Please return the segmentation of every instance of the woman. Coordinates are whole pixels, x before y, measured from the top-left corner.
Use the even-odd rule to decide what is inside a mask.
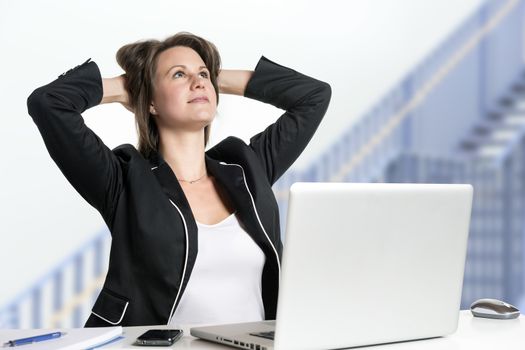
[[[50,155],[76,190],[101,213],[112,234],[112,242],[109,268],[103,288],[94,305],[86,326],[182,324],[238,322],[275,319],[282,247],[280,238],[278,208],[271,186],[299,156],[315,132],[328,106],[331,92],[329,85],[272,62],[262,56],[254,71],[220,70],[220,58],[214,44],[189,33],[179,33],[163,41],[149,40],[124,46],[117,52],[117,60],[126,75],[109,79],[102,79],[97,65],[89,60],[60,76],[57,80],[35,90],[28,99],[28,110],[39,129]],[[207,151],[205,147],[211,123],[215,115],[219,92],[239,95],[269,103],[286,111],[274,124],[251,138],[249,146],[236,137],[229,137]],[[81,112],[98,104],[118,102],[134,112],[139,136],[138,151],[133,145],[125,144],[111,150],[84,124]]]

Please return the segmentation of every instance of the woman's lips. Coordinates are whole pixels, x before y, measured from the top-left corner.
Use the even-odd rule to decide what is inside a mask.
[[[197,102],[198,103],[209,102],[208,98],[206,97],[199,97],[195,98],[189,101],[189,103],[193,103]]]

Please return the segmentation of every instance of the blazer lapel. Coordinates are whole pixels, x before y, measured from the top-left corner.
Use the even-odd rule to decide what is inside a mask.
[[[267,253],[271,251],[271,247],[259,225],[255,211],[254,204],[246,186],[242,168],[238,165],[222,163],[206,155],[206,165],[210,174],[214,176],[219,183],[226,191],[234,207],[237,211],[239,219],[247,232],[263,251]]]
[[[149,160],[152,167],[152,171],[155,175],[165,194],[179,209],[183,216],[188,232],[188,262],[187,269],[189,273],[186,274],[185,285],[188,280],[197,257],[198,249],[198,229],[192,212],[190,206],[178,181],[174,173],[169,165],[157,151],[151,157]],[[174,215],[178,215],[174,207]]]

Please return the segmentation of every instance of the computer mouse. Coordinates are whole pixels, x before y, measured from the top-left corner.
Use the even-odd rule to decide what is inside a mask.
[[[514,306],[505,302],[495,299],[479,299],[472,303],[470,307],[472,314],[476,317],[488,318],[497,319],[513,319],[519,317],[520,311]]]

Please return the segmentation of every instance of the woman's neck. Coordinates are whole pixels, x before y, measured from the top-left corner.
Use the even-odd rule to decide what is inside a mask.
[[[174,172],[178,180],[190,182],[200,179],[206,174],[204,136],[203,132],[177,132],[167,131],[163,133],[160,132],[159,152]]]

